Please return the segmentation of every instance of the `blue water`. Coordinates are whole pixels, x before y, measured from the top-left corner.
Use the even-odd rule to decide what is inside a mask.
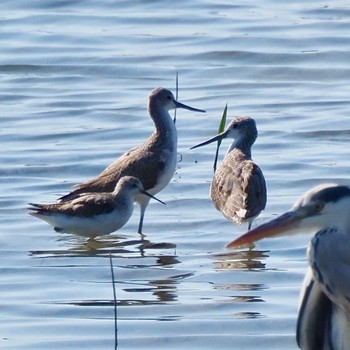
[[[228,103],[229,115],[249,115],[257,121],[259,137],[253,149],[253,157],[265,174],[268,187],[268,206],[254,224],[261,223],[288,209],[303,192],[318,183],[332,180],[347,181],[349,177],[348,149],[350,104],[348,95],[350,78],[350,7],[346,1],[266,1],[259,3],[248,0],[236,6],[229,1],[42,1],[2,1],[0,41],[1,116],[0,121],[1,162],[0,175],[0,346],[4,349],[77,349],[114,349],[113,295],[108,254],[112,251],[118,300],[118,349],[243,349],[297,349],[294,338],[299,292],[306,266],[305,249],[310,235],[279,238],[260,242],[251,253],[225,250],[225,245],[247,228],[227,222],[210,201],[209,194],[215,145],[189,151],[190,147],[215,134],[224,106]],[[179,162],[173,181],[157,196],[168,205],[151,202],[146,213],[145,230],[151,248],[142,249],[137,233],[138,207],[127,225],[115,234],[101,240],[101,247],[88,250],[83,239],[54,232],[50,226],[25,214],[28,202],[53,202],[77,183],[93,177],[125,151],[141,143],[154,129],[147,112],[147,95],[154,87],[163,86],[175,91],[176,71],[179,75],[179,101],[208,111],[206,115],[178,110]],[[224,141],[222,156],[229,145]]]

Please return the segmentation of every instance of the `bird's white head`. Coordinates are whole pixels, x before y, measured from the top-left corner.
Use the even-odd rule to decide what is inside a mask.
[[[223,135],[224,133],[226,138],[232,138],[236,139],[249,136],[249,137],[252,141],[252,143],[254,143],[258,135],[258,133],[255,121],[253,118],[245,116],[238,116],[233,119],[223,133]]]
[[[319,185],[306,192],[293,206],[292,210],[299,214],[303,222],[299,225],[306,228],[312,228],[321,229],[330,226],[344,227],[350,225],[350,187],[333,183]]]
[[[254,119],[249,117],[240,117],[235,117],[224,131],[217,135],[205,141],[190,148],[190,149],[194,149],[211,143],[217,141],[222,142],[220,141],[226,138],[232,138],[235,140],[231,146],[228,150],[229,153],[233,148],[237,147],[241,147],[249,149],[253,144],[257,138],[258,134],[257,128]]]
[[[123,190],[129,193],[130,193],[130,195],[134,196],[140,193],[140,191],[143,191],[143,186],[140,180],[139,179],[132,176],[125,176],[120,179],[116,185],[115,191],[113,192],[119,192],[117,191]]]
[[[149,106],[150,114],[154,116],[156,110],[164,110],[168,111],[177,108],[181,108],[193,111],[206,113],[204,110],[194,108],[181,103],[176,100],[173,94],[170,90],[163,88],[159,87],[151,91],[149,95]]]
[[[130,197],[134,197],[137,195],[142,194],[154,199],[159,202],[163,204],[166,204],[160,200],[146,191],[145,191],[141,181],[139,179],[132,176],[123,176],[118,182],[115,189],[114,194],[117,194],[123,192],[123,193],[132,196]]]

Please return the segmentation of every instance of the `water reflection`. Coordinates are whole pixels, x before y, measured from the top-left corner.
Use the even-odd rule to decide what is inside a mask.
[[[261,296],[251,292],[255,292],[263,290],[268,288],[264,284],[244,283],[241,284],[237,283],[234,284],[226,284],[216,285],[213,289],[227,291],[232,291],[241,292],[242,294],[230,295],[226,300],[226,302],[242,303],[261,302],[265,301]],[[248,292],[244,295],[242,295],[245,292]]]
[[[239,312],[241,313],[237,313],[236,316],[238,318],[250,319],[265,318],[266,316],[261,314],[257,312]]]
[[[118,290],[125,292],[129,294],[134,294],[137,298],[120,298],[116,301],[118,306],[148,305],[173,302],[178,300],[177,291],[177,286],[181,280],[191,277],[194,273],[182,273],[178,270],[172,268],[181,262],[175,254],[164,253],[163,249],[173,249],[177,246],[171,243],[157,242],[154,243],[144,238],[136,239],[127,239],[123,236],[108,236],[93,240],[91,239],[87,241],[81,237],[73,236],[60,237],[60,242],[63,242],[65,249],[42,250],[30,251],[29,253],[31,257],[41,258],[72,257],[76,258],[83,257],[101,257],[106,258],[111,256],[116,259],[121,259],[119,266],[114,266],[114,270],[123,269],[130,271],[137,271],[141,269],[146,272],[141,277],[133,278],[133,273],[126,274],[127,279],[119,280],[115,280],[115,285]],[[109,306],[114,305],[114,300],[104,300],[94,299],[92,300],[87,300],[64,302],[66,304],[85,306]],[[166,268],[168,276],[160,278],[158,273],[154,274],[154,267]],[[145,255],[145,251],[152,249],[152,254]],[[77,261],[76,267],[82,263]],[[135,258],[139,262],[135,263]],[[152,278],[155,274],[157,278]],[[118,276],[117,271],[114,275]],[[137,258],[146,258],[141,260]]]
[[[145,250],[155,249],[153,250],[162,249],[175,249],[176,245],[172,243],[162,242],[152,242],[144,238],[136,239],[129,239],[122,236],[109,236],[93,239],[85,240],[84,238],[77,236],[60,238],[61,243],[63,241],[64,248],[60,249],[44,250],[30,251],[29,255],[33,257],[37,256],[44,257],[61,257],[106,256],[111,254],[116,257],[124,257],[128,258],[133,257],[145,257]],[[169,261],[166,263],[162,256],[162,260],[165,264],[169,264]],[[66,247],[70,245],[70,249]]]
[[[152,305],[157,305],[165,303],[174,302],[178,300],[177,291],[177,287],[181,280],[194,276],[191,272],[185,274],[174,275],[163,279],[158,279],[146,281],[115,281],[116,288],[124,292],[134,294],[137,298],[119,298],[116,302],[117,306],[129,306]],[[109,307],[114,305],[114,300],[104,300],[95,299],[91,300],[77,300],[69,302],[66,301],[58,304],[64,304],[80,306],[98,306],[100,307],[105,306]],[[136,287],[121,287],[126,284],[132,284]],[[148,294],[153,296],[156,298],[147,298]]]
[[[265,269],[266,264],[261,261],[269,257],[269,255],[265,254],[269,251],[263,251],[250,249],[245,251],[237,251],[218,254],[214,255],[215,260],[214,265],[215,269],[220,270],[240,270],[244,269],[249,270],[258,270]]]
[[[157,304],[177,301],[178,299],[176,291],[177,291],[177,286],[181,280],[186,279],[193,276],[193,273],[184,273],[186,274],[181,274],[170,276],[166,278],[157,280],[151,280],[146,283],[146,286],[131,288],[123,288],[124,292],[135,293],[149,293],[154,296],[156,296],[156,301],[152,301],[151,304],[157,303]],[[150,304],[150,301],[144,300],[138,299],[138,303],[143,305]]]
[[[214,263],[214,269],[227,273],[233,271],[257,271],[265,269],[265,263],[261,262],[268,257],[267,251],[263,251],[250,249],[249,250],[239,251],[231,251],[219,254],[213,255]],[[242,277],[243,281],[243,275],[235,273],[235,277],[231,283],[217,283],[214,287],[215,290],[220,291],[226,295],[225,302],[230,303],[256,303],[265,302],[260,292],[268,288],[266,285],[259,283],[241,283],[237,282],[237,279]],[[265,316],[258,312],[254,311],[241,311],[233,315],[238,318],[260,318]],[[225,274],[225,281],[227,281],[227,278]]]

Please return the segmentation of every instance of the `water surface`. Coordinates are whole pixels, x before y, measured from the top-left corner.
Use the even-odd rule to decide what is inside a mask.
[[[260,135],[253,150],[254,158],[264,172],[268,187],[268,206],[254,224],[259,224],[286,210],[304,191],[321,182],[336,180],[347,181],[349,170],[348,150],[350,105],[348,96],[350,76],[350,8],[346,2],[337,0],[328,4],[318,1],[266,1],[260,4],[249,0],[237,6],[228,1],[180,1],[169,3],[158,1],[93,1],[6,1],[2,3],[0,68],[2,112],[0,120],[1,152],[0,281],[0,342],[3,349],[48,349],[114,349],[113,297],[108,253],[113,256],[118,302],[118,349],[233,349],[297,349],[294,338],[299,292],[306,266],[305,251],[309,236],[289,237],[260,242],[252,251],[227,251],[224,245],[247,228],[227,222],[210,202],[209,194],[215,145],[189,151],[190,147],[214,135],[224,106],[228,103],[230,116],[244,114],[255,118]],[[57,234],[43,222],[26,215],[27,202],[53,202],[74,184],[91,178],[125,151],[141,143],[154,129],[145,107],[149,91],[160,85],[174,90],[176,71],[179,75],[179,101],[208,110],[206,115],[178,110],[179,156],[178,168],[171,183],[157,196],[168,205],[151,202],[146,213],[145,231],[149,245],[142,245],[137,234],[138,207],[127,225],[115,234],[100,240],[100,246],[90,250],[79,236]],[[222,156],[229,144],[223,142]]]

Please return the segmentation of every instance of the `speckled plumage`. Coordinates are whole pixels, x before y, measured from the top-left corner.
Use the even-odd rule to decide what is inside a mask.
[[[253,161],[251,157],[251,148],[257,137],[257,131],[255,121],[249,117],[235,117],[224,132],[192,148],[199,147],[224,138],[234,138],[234,141],[228,150],[222,162],[216,170],[212,181],[210,193],[214,205],[227,219],[239,224],[248,221],[250,226],[253,219],[265,208],[267,199],[267,193],[265,180],[262,171]]]

